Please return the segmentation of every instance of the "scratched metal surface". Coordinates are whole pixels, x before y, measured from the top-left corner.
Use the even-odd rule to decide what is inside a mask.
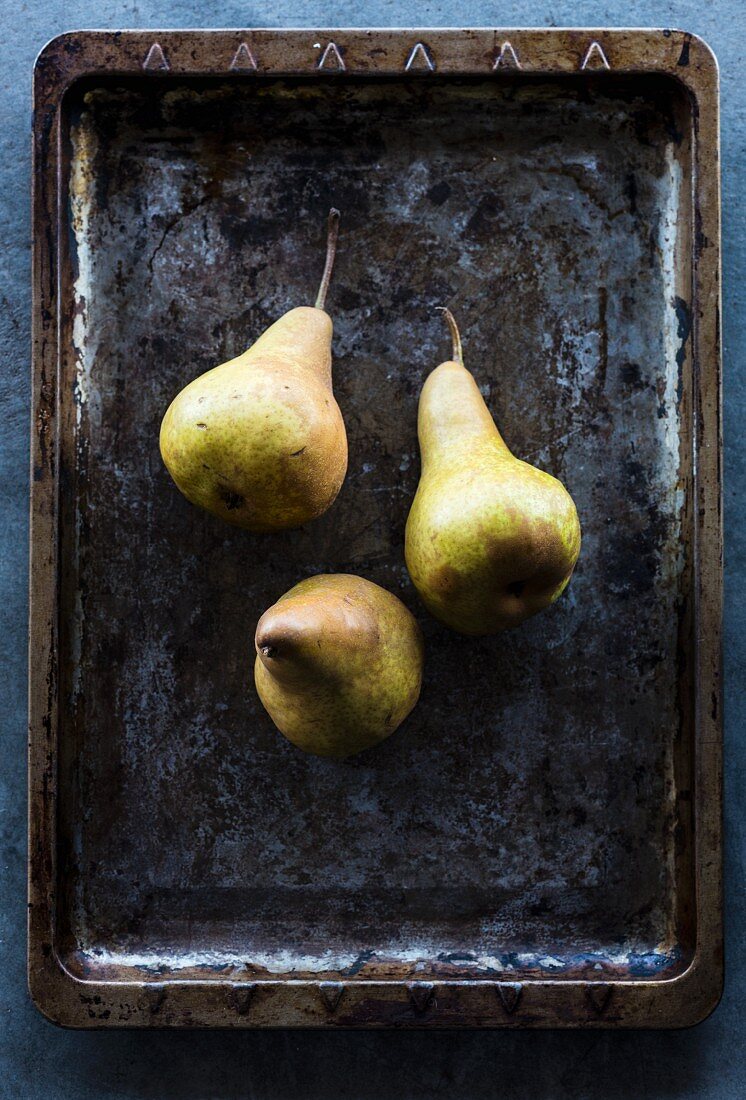
[[[66,712],[60,791],[64,890],[61,933],[70,966],[88,974],[168,973],[345,974],[655,973],[683,959],[674,811],[679,618],[687,587],[680,512],[688,459],[677,412],[689,319],[677,297],[676,224],[683,180],[677,98],[668,86],[598,89],[557,82],[433,81],[163,85],[112,84],[80,92],[71,134],[71,201],[76,361],[65,384],[74,391],[74,448],[63,454],[63,659]],[[560,604],[508,635],[476,642],[447,632],[420,608],[403,566],[403,528],[418,476],[416,405],[421,381],[448,352],[437,304],[449,304],[462,326],[466,357],[512,449],[563,479],[577,502],[585,539],[576,577]],[[349,476],[333,510],[306,530],[262,537],[227,528],[181,499],[162,466],[156,445],[160,419],[173,394],[196,374],[236,354],[287,307],[311,301],[322,262],[323,217],[332,202],[343,211],[340,252],[329,304],[335,323],[335,386],[351,440]],[[416,613],[427,638],[426,678],[420,705],[398,733],[373,750],[342,764],[304,756],[276,733],[251,684],[252,633],[261,612],[299,578],[320,571],[355,571],[395,591]]]

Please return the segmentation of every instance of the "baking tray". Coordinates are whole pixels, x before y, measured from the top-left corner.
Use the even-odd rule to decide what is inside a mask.
[[[35,68],[34,345],[30,687],[30,989],[50,1019],[73,1026],[682,1026],[704,1018],[721,992],[720,464],[718,102],[716,61],[704,42],[676,30],[250,31],[68,33],[44,48]],[[415,406],[424,375],[448,353],[437,304],[458,314],[468,361],[514,452],[561,476],[577,500],[585,537],[577,575],[560,603],[508,635],[474,641],[451,634],[422,612],[402,564],[403,525],[418,477]],[[350,474],[333,510],[305,529],[269,537],[234,530],[189,505],[174,489],[158,456],[161,413],[184,382],[238,352],[287,307],[309,301],[319,274],[325,213],[332,203],[343,210],[341,245],[332,291],[336,387],[350,436]],[[304,756],[277,734],[251,688],[252,638],[257,616],[300,577],[320,571],[359,572],[399,594],[421,621],[428,649],[422,702],[394,738],[343,764]]]

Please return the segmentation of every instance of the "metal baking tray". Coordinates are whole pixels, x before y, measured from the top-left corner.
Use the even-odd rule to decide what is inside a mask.
[[[253,30],[66,34],[45,47],[36,63],[34,134],[34,366],[30,674],[30,990],[47,1017],[72,1026],[511,1026],[680,1026],[701,1020],[716,1004],[722,983],[721,899],[719,190],[717,64],[697,37],[670,30]],[[457,313],[470,365],[513,451],[563,478],[577,501],[585,537],[577,575],[560,603],[508,635],[473,641],[448,632],[422,611],[403,567],[403,527],[418,477],[416,405],[424,375],[448,354],[438,304]],[[236,354],[287,307],[310,301],[321,265],[324,216],[332,203],[344,212],[330,307],[335,323],[335,384],[350,436],[350,473],[334,509],[306,529],[269,537],[234,530],[189,505],[173,487],[158,456],[158,423],[172,395],[199,372]],[[395,737],[343,764],[303,755],[276,733],[251,687],[252,639],[257,616],[300,577],[322,571],[359,572],[398,593],[418,617],[427,638],[426,680],[420,704]]]

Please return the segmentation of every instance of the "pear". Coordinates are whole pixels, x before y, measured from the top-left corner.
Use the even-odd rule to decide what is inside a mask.
[[[421,477],[405,529],[405,555],[408,572],[426,607],[437,619],[458,632],[469,635],[486,635],[512,627],[556,601],[567,585],[579,555],[582,534],[573,498],[556,478],[515,457],[502,438],[471,373],[464,367],[460,336],[453,315],[444,309],[453,340],[453,358],[434,369],[424,384],[419,401],[418,431],[421,453]]]
[[[324,513],[337,497],[347,470],[347,440],[343,419],[332,390],[331,359],[332,322],[324,307],[335,254],[339,215],[333,208],[329,214],[326,263],[315,306],[294,307],[268,328],[246,352],[196,378],[175,397],[164,416],[160,433],[162,459],[177,486],[187,499],[232,524],[257,532],[269,532],[300,526]]]
[[[357,753],[389,737],[415,706],[420,692],[424,655],[422,635],[415,618],[396,596],[370,581],[348,574],[322,574],[305,579],[288,591],[260,618],[255,635],[255,683],[260,699],[278,729],[296,746],[314,755],[341,758]]]

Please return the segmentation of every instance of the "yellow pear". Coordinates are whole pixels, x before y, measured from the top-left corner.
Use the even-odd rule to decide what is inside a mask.
[[[405,557],[410,576],[429,612],[448,626],[469,636],[489,634],[514,626],[556,601],[567,585],[579,555],[582,534],[573,498],[556,478],[513,456],[502,438],[471,373],[465,368],[457,325],[449,311],[444,310],[453,337],[453,359],[438,366],[426,380],[419,400],[418,431],[421,454],[421,477],[405,529]]]
[[[347,470],[347,439],[342,416],[332,391],[331,358],[332,321],[324,308],[335,252],[339,214],[333,209],[329,215],[326,264],[315,306],[294,308],[281,317],[244,353],[196,378],[177,395],[165,414],[160,431],[160,449],[165,464],[176,484],[187,499],[233,524],[255,532],[269,532],[302,525],[326,512],[337,496]]]
[[[361,751],[389,737],[415,706],[420,692],[424,655],[422,635],[415,618],[397,597],[370,581],[349,574],[325,574],[305,579],[288,591],[260,618],[255,635],[255,683],[260,699],[278,729],[296,746],[315,755],[342,758]]]

